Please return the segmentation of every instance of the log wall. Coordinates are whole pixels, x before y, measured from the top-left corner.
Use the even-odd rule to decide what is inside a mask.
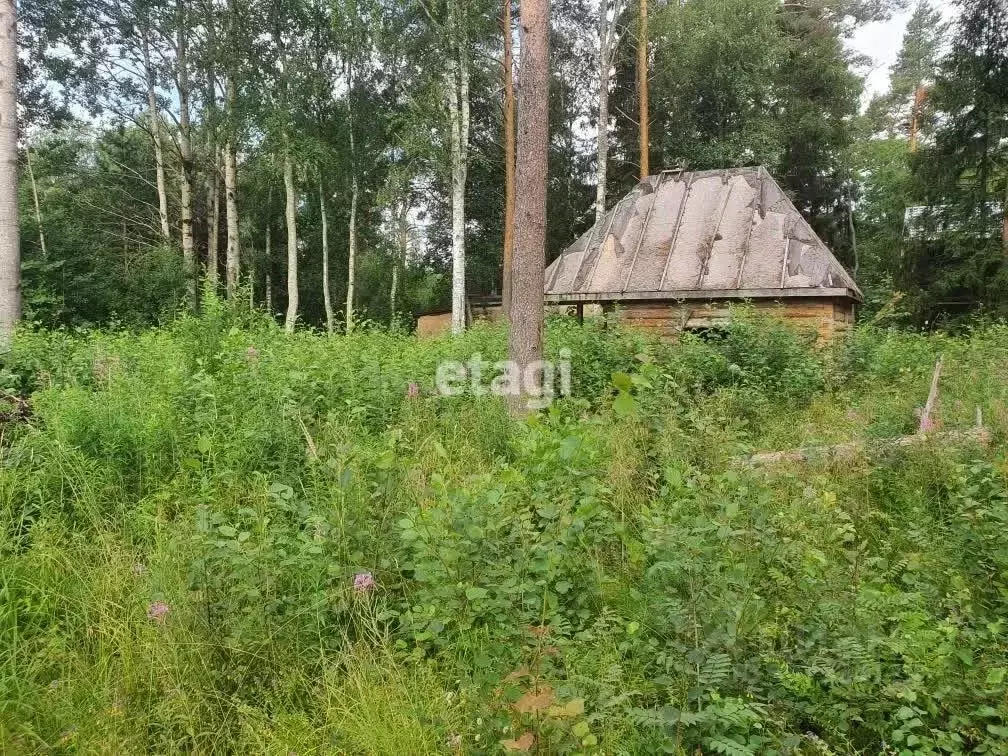
[[[727,300],[711,301],[660,302],[656,301],[625,303],[615,309],[621,323],[633,327],[643,329],[666,338],[674,338],[684,330],[725,327],[730,319],[732,301]],[[843,299],[809,297],[784,300],[754,300],[750,303],[755,309],[766,312],[794,324],[799,330],[816,330],[822,343],[852,328],[854,320],[853,302]]]
[[[682,330],[724,327],[729,320],[732,304],[739,304],[734,300],[683,301],[685,302],[649,301],[622,303],[614,308],[622,324],[648,331],[666,338],[675,338]],[[853,327],[854,319],[854,304],[848,299],[821,297],[808,297],[783,300],[751,300],[751,306],[786,320],[803,330],[816,330],[820,342],[825,342]],[[435,337],[450,331],[451,313],[424,315],[418,319],[417,334],[422,337]],[[473,308],[472,317],[476,320],[498,320],[502,315],[499,307]],[[587,317],[601,310],[612,311],[614,306],[587,303],[584,308]],[[565,312],[573,306],[550,306],[547,311]]]

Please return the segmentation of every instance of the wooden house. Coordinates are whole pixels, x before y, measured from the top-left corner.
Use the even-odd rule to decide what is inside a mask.
[[[817,332],[823,341],[852,327],[855,306],[863,297],[855,283],[764,167],[689,172],[667,171],[642,181],[545,269],[545,302],[548,310],[574,309],[582,317],[586,308],[614,314],[621,322],[672,338],[684,330],[713,330],[727,321],[731,304],[745,302]],[[430,335],[446,328],[444,315],[420,318],[419,332]],[[494,320],[500,312],[482,314]]]
[[[748,302],[760,309],[769,309],[801,326],[814,327],[824,339],[851,327],[855,306],[863,297],[855,283],[766,170],[762,167],[690,172],[667,171],[642,181],[546,269],[545,290],[547,305],[601,305],[603,310],[614,310],[623,322],[671,337],[684,329],[710,329],[727,319],[731,302]]]

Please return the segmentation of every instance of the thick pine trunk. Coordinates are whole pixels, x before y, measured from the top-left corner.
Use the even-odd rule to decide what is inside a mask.
[[[15,0],[0,0],[0,349],[7,349],[20,314],[21,303],[17,150],[17,46]]]
[[[229,119],[229,136],[224,149],[224,170],[227,222],[227,248],[226,252],[227,284],[228,298],[237,296],[240,276],[240,255],[239,218],[237,190],[236,123],[236,87],[233,75],[229,74],[226,85]]]
[[[283,168],[286,202],[285,213],[287,236],[287,280],[288,302],[285,323],[285,327],[288,332],[294,331],[298,316],[299,304],[297,240],[297,199],[294,178],[294,167],[289,145],[285,147]]]
[[[325,197],[324,183],[320,175],[319,191],[322,243],[322,282],[324,305],[328,333],[332,334],[334,330],[334,316],[330,286],[330,263],[328,237],[328,222]]]
[[[650,174],[650,167],[649,154],[650,149],[649,130],[649,85],[648,78],[649,72],[648,49],[648,0],[640,0],[639,15],[639,22],[637,72],[638,82],[640,158],[640,178],[644,181]]]
[[[150,57],[149,28],[145,28],[142,47],[145,80],[148,104],[148,114],[151,124],[151,136],[153,141],[156,173],[156,183],[158,198],[160,229],[163,240],[168,245],[171,241],[171,235],[168,212],[167,184],[163,148],[161,134],[161,119],[155,91],[152,67]]]
[[[542,392],[542,374],[529,375],[528,367],[543,358],[544,275],[549,128],[549,44],[550,0],[521,0],[521,23],[523,31],[522,55],[519,78],[519,110],[517,144],[514,280],[509,339],[509,357],[514,364],[522,369],[521,394],[510,398],[511,412],[522,413],[529,409],[528,398]]]
[[[502,310],[505,318],[509,317],[512,294],[512,277],[514,234],[515,172],[515,109],[513,72],[512,15],[512,0],[503,0],[502,21],[504,52],[503,69],[504,93],[503,109],[505,157],[505,202],[503,244],[502,287]]]
[[[177,4],[177,91],[179,99],[179,149],[182,166],[180,181],[181,209],[181,229],[184,273],[186,280],[190,308],[195,311],[198,305],[198,286],[192,218],[194,174],[190,117],[190,94],[187,48],[187,21],[184,3],[180,0]]]

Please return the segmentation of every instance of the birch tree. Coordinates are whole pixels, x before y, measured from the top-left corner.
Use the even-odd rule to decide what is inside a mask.
[[[452,333],[458,335],[466,329],[466,212],[465,207],[469,157],[470,107],[470,67],[468,37],[468,6],[465,0],[449,0],[449,20],[447,32],[450,40],[449,58],[446,63],[445,88],[448,102],[451,156],[452,278],[451,309],[452,313],[451,324]]]
[[[512,276],[515,191],[515,108],[513,66],[512,15],[512,0],[504,0],[501,20],[503,37],[503,134],[505,153],[505,200],[502,263],[502,308],[505,318],[509,317],[512,293]]]
[[[149,10],[145,16],[140,32],[143,70],[151,137],[154,151],[160,227],[162,238],[167,245],[171,242],[171,234],[169,222],[167,184],[162,136],[161,114],[156,92],[155,73],[151,57],[151,26]]]
[[[192,310],[196,310],[198,303],[198,283],[195,247],[193,233],[193,201],[195,168],[193,158],[191,116],[191,94],[189,68],[189,18],[185,0],[176,0],[176,62],[175,81],[179,104],[178,137],[178,149],[181,162],[180,191],[181,232],[184,274],[187,282],[189,305]]]
[[[351,53],[347,69],[347,105],[348,129],[350,149],[351,183],[351,204],[348,229],[348,263],[346,308],[345,312],[346,322],[346,333],[351,333],[354,327],[354,306],[357,254],[357,217],[359,197],[359,183],[356,164],[356,144],[354,132],[354,115],[352,102],[354,82],[354,52]]]
[[[206,181],[206,190],[205,211],[207,215],[207,276],[211,287],[216,293],[219,279],[219,241],[221,160],[217,136],[217,121],[216,62],[215,58],[217,54],[214,0],[207,0],[204,23],[206,40],[204,82],[204,116],[206,136],[206,153],[208,161]]]
[[[0,349],[7,349],[20,314],[21,302],[17,151],[17,44],[15,0],[0,0]]]
[[[292,95],[295,87],[292,60],[285,37],[284,23],[289,24],[292,20],[289,14],[282,14],[282,9],[278,4],[273,7],[271,22],[273,27],[272,38],[276,60],[273,78],[273,85],[276,91],[276,98],[271,119],[277,142],[282,155],[282,171],[285,194],[285,218],[287,245],[287,307],[285,319],[285,330],[293,333],[299,316],[298,236],[297,219],[298,197],[295,179],[294,132],[293,115],[291,108]]]
[[[234,77],[229,74],[226,85],[226,95],[230,120],[228,138],[225,143],[223,151],[227,232],[226,261],[226,290],[229,298],[236,297],[240,278],[240,249],[239,226],[237,159],[236,149],[236,128],[234,124],[236,109],[236,87]]]
[[[595,213],[596,223],[600,223],[606,211],[607,181],[607,173],[609,153],[609,99],[615,55],[620,37],[618,22],[626,7],[627,0],[599,0],[598,33],[598,101],[596,147],[596,192]]]
[[[328,220],[326,208],[325,191],[321,176],[320,175],[319,188],[320,216],[321,222],[322,252],[322,276],[324,307],[325,312],[327,332],[331,334],[334,332],[335,324],[334,312],[330,287],[330,259],[328,239]]]
[[[226,137],[223,150],[226,213],[227,217],[226,278],[227,293],[229,298],[237,295],[240,276],[240,256],[237,153],[240,129],[238,107],[238,88],[240,49],[244,36],[237,0],[228,0],[228,35],[225,90],[225,102],[227,117],[225,121]]]

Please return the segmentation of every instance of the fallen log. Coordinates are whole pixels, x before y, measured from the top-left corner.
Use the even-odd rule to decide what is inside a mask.
[[[986,447],[991,443],[991,433],[982,425],[966,431],[953,431],[930,433],[917,433],[913,435],[891,438],[847,442],[842,444],[794,449],[782,451],[758,453],[737,461],[744,466],[755,467],[770,466],[785,463],[799,463],[817,461],[851,461],[866,455],[885,453],[894,449],[934,444],[945,446],[976,444]]]

